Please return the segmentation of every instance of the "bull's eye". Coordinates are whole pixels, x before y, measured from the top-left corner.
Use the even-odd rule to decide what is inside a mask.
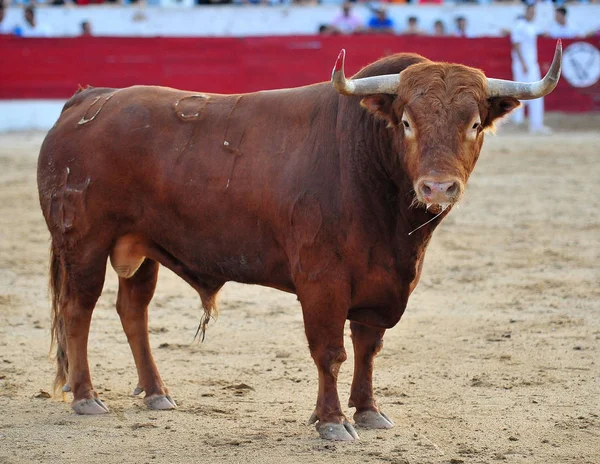
[[[478,131],[482,129],[481,123],[477,122],[473,124],[472,128],[473,130],[477,130]]]
[[[405,128],[408,129],[410,128],[410,125],[408,121],[404,119],[403,118],[402,122]]]

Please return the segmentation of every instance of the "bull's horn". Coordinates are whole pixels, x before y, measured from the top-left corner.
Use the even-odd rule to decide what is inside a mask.
[[[549,70],[542,80],[530,83],[517,82],[506,80],[487,78],[487,94],[488,98],[495,97],[512,97],[523,100],[535,99],[547,95],[553,91],[557,84],[561,73],[562,43],[560,38],[557,43],[553,60]]]
[[[341,49],[332,72],[332,82],[337,92],[343,95],[354,95],[363,96],[377,94],[397,94],[400,81],[400,74],[383,75],[364,78],[347,80],[344,73],[345,49]]]

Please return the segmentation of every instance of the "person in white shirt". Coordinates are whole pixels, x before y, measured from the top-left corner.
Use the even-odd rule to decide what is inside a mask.
[[[5,20],[5,9],[4,5],[1,0],[0,1],[0,35],[5,35],[12,34],[14,28],[9,26]]]
[[[342,8],[342,13],[335,18],[329,26],[332,27],[339,33],[344,34],[351,34],[363,31],[363,24],[361,19],[353,14],[352,13],[352,7],[351,3],[347,1],[343,3]]]
[[[51,34],[49,29],[47,26],[38,24],[35,17],[35,9],[31,6],[27,6],[24,11],[25,22],[23,23],[15,29],[15,34],[19,36],[28,38],[37,37],[49,37]]]
[[[535,4],[531,4],[527,6],[524,17],[518,21],[511,33],[512,53],[512,70],[515,81],[524,82],[533,82],[541,79],[540,67],[538,62],[537,43],[537,37],[543,32],[534,24],[535,12]],[[528,107],[529,125],[529,129],[531,133],[543,134],[548,134],[552,131],[543,124],[544,116],[544,104],[543,97],[539,99],[531,100],[522,103]],[[523,106],[513,111],[513,119],[515,123],[520,124],[524,123],[524,107]]]
[[[566,39],[576,38],[578,35],[572,28],[567,25],[567,11],[565,7],[560,7],[555,9],[555,21],[550,28],[547,35],[555,39],[562,38],[568,38]]]
[[[454,36],[458,37],[471,38],[472,34],[467,30],[467,22],[465,17],[463,16],[457,16],[455,19],[455,28]]]

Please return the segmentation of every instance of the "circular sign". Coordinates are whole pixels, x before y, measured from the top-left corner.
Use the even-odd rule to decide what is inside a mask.
[[[575,42],[568,46],[563,54],[562,65],[562,74],[573,87],[589,87],[596,83],[600,78],[600,51],[594,46],[585,42]]]

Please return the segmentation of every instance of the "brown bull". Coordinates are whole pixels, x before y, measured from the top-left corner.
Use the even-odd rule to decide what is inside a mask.
[[[154,362],[148,340],[147,309],[155,288],[160,263],[176,273],[199,293],[205,310],[201,331],[215,311],[216,292],[228,281],[264,285],[297,294],[301,304],[309,347],[318,370],[319,385],[315,411],[311,418],[323,438],[348,441],[358,437],[341,410],[336,384],[339,367],[346,358],[343,342],[344,322],[349,319],[356,360],[349,404],[357,409],[353,420],[362,427],[389,428],[393,423],[378,409],[372,390],[373,359],[381,348],[385,330],[400,321],[410,295],[419,280],[425,251],[434,229],[460,197],[477,160],[487,127],[519,105],[518,99],[538,98],[552,91],[560,73],[560,42],[550,72],[541,82],[526,84],[487,79],[480,71],[460,65],[432,62],[418,55],[401,54],[382,59],[364,68],[352,81],[343,76],[343,51],[333,71],[333,85],[322,83],[299,88],[238,95],[201,94],[157,87],[133,87],[119,90],[94,88],[79,92],[67,102],[56,125],[49,132],[41,148],[38,169],[40,203],[51,235],[51,287],[53,294],[53,335],[57,348],[58,371],[54,386],[73,393],[72,409],[83,415],[108,412],[93,388],[87,358],[87,342],[92,312],[103,287],[108,258],[119,276],[117,308],[137,366],[139,383],[135,393],[146,392],[145,403],[154,410],[175,408]]]

